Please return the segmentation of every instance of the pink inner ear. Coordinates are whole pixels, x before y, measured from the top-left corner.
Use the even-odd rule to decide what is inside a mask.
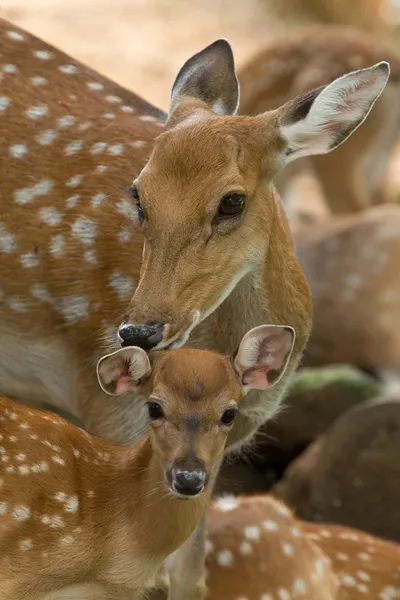
[[[117,381],[115,393],[120,394],[125,392],[130,388],[131,380],[129,375],[121,375]]]
[[[243,384],[255,389],[268,389],[271,385],[268,380],[268,374],[269,370],[270,370],[268,366],[263,366],[259,367],[252,367],[246,370],[243,374],[242,380]]]

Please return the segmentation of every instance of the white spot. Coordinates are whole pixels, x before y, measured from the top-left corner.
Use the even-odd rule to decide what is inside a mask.
[[[121,214],[122,214],[131,220],[135,222],[139,221],[138,220],[137,210],[135,204],[123,198],[118,202],[117,207],[117,211]]]
[[[244,535],[248,540],[255,541],[259,541],[260,539],[260,528],[257,526],[246,526],[244,530]]]
[[[64,465],[65,465],[65,461],[59,456],[57,455],[53,455],[52,458],[53,462],[57,464]]]
[[[8,507],[8,503],[6,502],[0,502],[0,515],[5,515],[7,513]]]
[[[399,598],[398,590],[393,586],[390,585],[385,587],[382,591],[379,596],[380,600],[390,600]]]
[[[26,460],[26,455],[22,453],[18,453],[20,454],[17,454],[15,458],[17,459],[15,460],[22,461]]]
[[[24,41],[25,39],[24,35],[22,33],[15,31],[7,31],[7,36],[16,41]]]
[[[74,74],[78,73],[78,68],[75,66],[71,64],[65,64],[67,65],[62,65],[58,67],[61,72],[65,74]]]
[[[94,244],[95,240],[98,230],[98,226],[96,223],[84,216],[81,216],[76,219],[72,226],[72,232],[82,243],[86,245],[90,245]]]
[[[68,187],[76,187],[82,183],[84,175],[80,174],[78,175],[73,176],[66,181],[65,185]]]
[[[320,536],[327,539],[327,538],[331,538],[331,533],[327,530],[320,530]]]
[[[137,140],[130,143],[131,147],[136,148],[141,148],[147,145],[147,143],[145,141]]]
[[[298,538],[302,537],[302,532],[299,527],[296,526],[292,528],[292,534],[293,536]]]
[[[111,103],[116,104],[122,103],[122,99],[118,96],[112,95],[108,95],[107,97],[106,95],[106,100]]]
[[[132,107],[127,105],[123,105],[121,108],[122,111],[126,113],[133,113],[135,112],[133,108]]]
[[[158,119],[152,116],[148,115],[142,115],[138,117],[140,118],[139,119],[144,122],[157,122],[158,120]]]
[[[93,490],[89,490],[87,493],[87,497],[89,498],[93,498],[95,495],[94,491]],[[206,542],[206,548],[207,546],[207,540]],[[209,543],[209,540],[208,541]]]
[[[64,544],[69,545],[73,543],[74,539],[72,536],[66,536],[60,539],[61,543]]]
[[[75,140],[66,146],[64,151],[67,156],[73,155],[82,150],[84,144],[82,140]]]
[[[292,592],[294,597],[306,594],[307,589],[306,582],[302,579],[296,579],[293,585],[293,587]]]
[[[82,131],[85,131],[90,128],[93,124],[93,122],[89,120],[87,120],[80,124],[79,123],[78,129]]]
[[[56,226],[60,224],[62,220],[62,216],[60,212],[56,208],[52,207],[43,207],[39,212],[40,219],[45,223],[51,226]]]
[[[250,543],[246,541],[243,541],[240,546],[239,548],[239,552],[244,556],[247,556],[251,554],[252,552],[252,547]]]
[[[337,553],[336,556],[337,559],[341,561],[347,561],[349,560],[349,556],[347,554],[341,553]]]
[[[30,470],[28,465],[20,465],[18,468],[19,472],[24,475],[29,473]]]
[[[18,440],[17,436],[11,435],[9,437],[9,441],[13,443],[17,442]]]
[[[113,113],[106,113],[102,116],[105,118],[110,120],[115,119],[116,115]]]
[[[4,111],[9,107],[10,103],[10,99],[4,96],[0,96],[0,112],[3,111]]]
[[[367,593],[369,591],[369,587],[366,585],[361,583],[357,585],[357,590],[362,593]]]
[[[50,253],[57,257],[60,257],[63,253],[65,245],[65,240],[63,235],[62,234],[58,234],[54,236],[53,236],[50,241],[49,246]]]
[[[271,520],[267,520],[262,523],[262,524],[264,528],[268,531],[276,531],[279,529],[278,525],[275,521]]]
[[[80,457],[80,453],[79,450],[75,449],[74,448],[73,453],[75,457],[75,458],[79,458]]]
[[[97,173],[101,173],[105,172],[108,168],[108,165],[97,165],[95,169],[96,174]]]
[[[342,532],[340,535],[341,538],[347,540],[357,541],[359,540],[359,536],[356,534],[349,532]]]
[[[261,599],[259,600],[273,600],[272,596],[269,594],[262,594]]]
[[[108,147],[108,153],[112,155],[119,155],[123,153],[125,149],[125,146],[122,144],[115,144]]]
[[[23,552],[25,552],[29,550],[33,547],[33,543],[31,539],[23,539],[19,544],[20,550]]]
[[[33,253],[27,253],[20,256],[20,261],[21,265],[25,268],[31,268],[35,267],[39,265],[39,259],[37,255]]]
[[[98,208],[101,204],[107,197],[107,194],[103,193],[98,193],[92,197],[91,203],[94,208]]]
[[[63,128],[71,126],[76,122],[76,117],[72,115],[67,115],[57,119],[57,123],[59,127]]]
[[[287,507],[282,504],[278,503],[280,504],[277,504],[276,509],[279,514],[283,516],[289,517],[291,516],[291,512],[290,511]]]
[[[14,200],[19,204],[23,205],[32,202],[36,197],[41,196],[47,195],[52,189],[54,184],[51,180],[45,179],[30,188],[23,188],[14,192]]]
[[[282,550],[284,554],[288,557],[292,557],[294,554],[294,548],[292,544],[288,543],[283,543],[282,546]]]
[[[362,561],[371,561],[371,555],[367,553],[359,553],[358,556]]]
[[[132,231],[128,228],[124,228],[117,234],[118,236],[118,238],[121,243],[126,243],[130,241],[132,237]]]
[[[23,313],[28,311],[28,307],[26,303],[22,300],[18,298],[7,298],[6,301],[9,307],[14,311],[19,313]]]
[[[3,72],[8,73],[15,73],[19,70],[17,66],[12,64],[5,64],[2,68]]]
[[[233,554],[229,549],[225,549],[218,552],[216,557],[217,561],[218,564],[222,567],[228,567],[232,566],[233,562]]]
[[[43,85],[47,83],[47,81],[44,77],[40,76],[35,76],[31,78],[31,83],[35,86],[39,86]]]
[[[97,254],[96,250],[92,249],[90,250],[86,250],[84,253],[84,257],[85,261],[91,264],[97,264]]]
[[[107,145],[107,143],[103,142],[96,142],[98,143],[93,144],[90,149],[90,153],[93,155],[97,155],[104,151],[106,149]]]
[[[24,505],[16,505],[12,512],[12,514],[13,518],[17,521],[24,521],[30,518],[31,514],[30,508],[28,506]]]
[[[57,132],[54,130],[49,129],[42,132],[36,136],[36,140],[39,144],[44,145],[49,145],[55,140],[57,136]]]
[[[228,495],[220,497],[214,502],[214,504],[220,511],[225,512],[230,511],[236,509],[239,505],[239,501],[237,497],[231,495]]]
[[[357,576],[361,581],[368,582],[372,579],[371,578],[369,574],[363,571],[358,571],[357,574]]]
[[[83,295],[71,295],[73,296],[66,297],[61,300],[61,306],[60,310],[64,317],[67,322],[72,324],[77,322],[84,318],[87,318],[89,315],[89,302],[87,297]]]
[[[55,304],[55,301],[48,290],[45,285],[40,284],[36,283],[32,285],[31,289],[31,293],[33,297],[39,300],[47,302],[53,305]],[[33,440],[34,438],[33,437],[31,436]],[[37,435],[36,438],[37,440]]]
[[[26,108],[25,114],[29,119],[35,120],[39,119],[47,115],[49,111],[48,107],[45,105],[35,105],[37,106],[32,106],[27,109]]]
[[[132,294],[134,287],[134,282],[132,277],[124,274],[120,272],[115,272],[110,275],[109,281],[110,286],[118,296],[120,300],[128,299]]]
[[[69,513],[75,513],[78,511],[79,505],[79,501],[77,496],[73,495],[68,498],[67,499],[65,503],[65,511]]]
[[[88,88],[95,91],[100,91],[104,89],[104,85],[98,82],[88,82],[87,85]]]
[[[341,578],[341,583],[347,587],[354,587],[357,585],[357,581],[351,576],[347,574],[343,574]]]
[[[0,250],[5,253],[11,253],[16,250],[17,244],[16,239],[14,235],[8,232],[4,224],[0,222]]]
[[[34,53],[36,57],[42,60],[49,60],[49,59],[53,58],[53,54],[50,51],[46,50],[38,50],[34,52]]]
[[[77,204],[80,199],[80,195],[78,194],[76,194],[66,199],[66,206],[71,209],[76,207]]]
[[[291,600],[291,594],[286,589],[282,588],[281,587],[278,591],[277,595],[279,599],[280,600]]]
[[[14,145],[9,147],[9,153],[11,157],[19,159],[24,157],[28,152],[28,148],[23,144],[16,144]]]
[[[315,571],[317,576],[322,576],[324,572],[324,560],[321,558],[317,558],[315,562]]]
[[[55,529],[59,529],[63,527],[64,527],[64,522],[61,516],[57,515],[48,515],[44,514],[40,519],[43,524],[48,525],[52,528]]]

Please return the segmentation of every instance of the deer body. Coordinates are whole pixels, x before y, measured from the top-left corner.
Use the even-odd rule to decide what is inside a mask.
[[[387,88],[377,102],[370,116],[349,141],[327,156],[315,156],[296,162],[278,176],[277,184],[285,199],[292,177],[296,175],[306,166],[310,166],[322,188],[323,193],[330,210],[336,214],[357,212],[375,204],[380,204],[388,200],[385,182],[390,156],[399,137],[400,115],[399,100],[400,94],[400,59],[394,51],[380,42],[373,36],[351,27],[326,25],[309,27],[287,37],[272,42],[240,68],[239,77],[242,86],[241,101],[241,113],[246,114],[255,114],[276,108],[298,94],[326,84],[332,79],[354,69],[362,68],[379,60],[389,60],[391,65],[391,76]]]
[[[254,118],[237,117],[238,87],[231,48],[224,40],[217,41],[187,61],[177,76],[172,92],[170,112],[166,123],[161,112],[34,37],[2,20],[0,32],[3,46],[5,92],[0,107],[1,252],[0,273],[0,390],[23,403],[41,401],[74,414],[90,432],[121,442],[134,440],[149,422],[139,394],[130,392],[115,400],[100,392],[93,369],[104,350],[117,350],[121,344],[141,347],[147,350],[182,346],[190,340],[191,346],[232,354],[247,330],[265,323],[285,323],[296,330],[295,345],[285,372],[273,389],[249,391],[227,440],[228,451],[241,447],[278,408],[311,331],[311,300],[307,282],[297,261],[279,199],[272,186],[273,175],[287,163],[302,155],[328,152],[343,141],[364,120],[386,83],[390,67],[385,62],[333,83],[333,89],[301,97],[277,110]],[[181,597],[185,599],[198,575],[192,573],[181,583]],[[328,107],[346,97],[333,115]]]
[[[251,600],[261,600],[295,598],[311,600],[377,600],[381,598],[397,598],[400,587],[400,546],[343,526],[324,524],[313,524],[299,521],[284,504],[266,495],[237,498],[231,497],[221,498],[210,506],[207,519],[208,551],[206,563],[208,572],[209,600],[223,598],[227,600],[245,597]]]

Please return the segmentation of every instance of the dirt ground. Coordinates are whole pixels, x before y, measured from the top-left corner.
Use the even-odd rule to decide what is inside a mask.
[[[288,30],[284,23],[269,12],[265,0],[67,0],[3,0],[0,7],[0,16],[20,25],[45,40],[139,94],[160,108],[167,109],[171,87],[176,74],[183,62],[192,54],[219,37],[225,37],[232,43],[238,66],[275,36],[280,35]],[[311,177],[303,177],[296,187],[296,204],[307,207],[307,212],[321,216],[327,214],[319,190]],[[400,151],[396,156],[391,170],[390,179],[393,185],[400,189]]]

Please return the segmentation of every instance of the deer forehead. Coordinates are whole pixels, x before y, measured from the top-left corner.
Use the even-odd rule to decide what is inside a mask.
[[[161,396],[167,396],[185,404],[189,401],[199,400],[217,402],[217,398],[221,403],[234,399],[238,400],[241,392],[236,374],[228,359],[212,352],[189,349],[185,348],[169,351],[155,367],[153,382],[153,393],[159,392]],[[205,405],[202,401],[198,406],[199,411]]]

